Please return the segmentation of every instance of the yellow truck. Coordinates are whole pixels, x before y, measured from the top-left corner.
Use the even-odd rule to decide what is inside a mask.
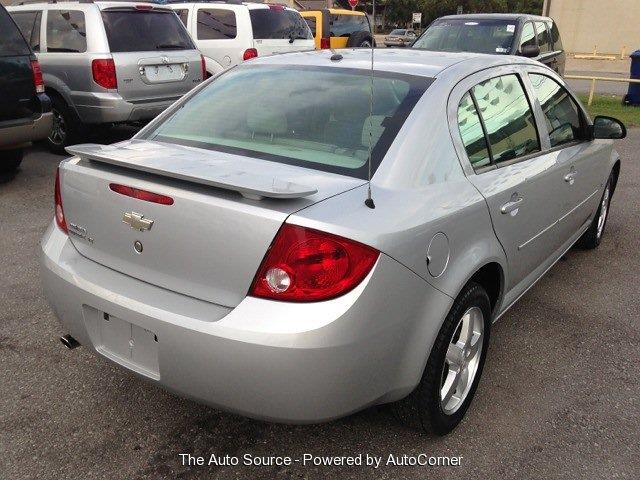
[[[314,37],[316,49],[333,49],[349,47],[369,47],[376,45],[368,18],[364,12],[332,8],[328,9],[300,11],[300,13],[309,25]]]

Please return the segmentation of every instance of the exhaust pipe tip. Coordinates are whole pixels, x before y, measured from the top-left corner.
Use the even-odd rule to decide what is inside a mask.
[[[75,338],[68,334],[67,334],[60,337],[60,340],[64,346],[71,350],[81,346],[81,345]]]

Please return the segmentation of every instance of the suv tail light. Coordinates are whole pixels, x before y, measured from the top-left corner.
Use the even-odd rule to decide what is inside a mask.
[[[114,59],[94,59],[92,62],[92,73],[94,81],[99,85],[107,89],[117,89],[117,80]]]
[[[31,60],[31,65],[34,85],[37,93],[44,93],[45,90],[41,68],[39,62],[36,60]]]
[[[256,49],[254,48],[249,48],[244,51],[243,58],[244,61],[254,58],[258,57],[258,53]]]
[[[65,233],[68,234],[68,230],[64,214],[61,194],[60,181],[60,172],[59,167],[56,171],[55,184],[54,200],[55,208],[55,218],[57,226]]]
[[[275,237],[253,281],[249,294],[256,297],[293,302],[308,302],[332,299],[348,292],[358,285],[371,270],[379,256],[379,252],[373,248],[346,238],[296,225],[284,224]]]
[[[326,37],[322,37],[320,41],[320,48],[323,49],[330,49],[330,38]]]
[[[203,81],[207,79],[206,62],[204,57],[201,53],[201,69],[202,79]]]

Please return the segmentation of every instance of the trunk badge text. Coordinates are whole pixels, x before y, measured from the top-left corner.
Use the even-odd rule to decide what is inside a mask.
[[[145,218],[144,219],[144,215],[134,212],[125,212],[123,215],[122,221],[130,226],[132,229],[140,231],[146,231],[150,230],[154,222],[155,221]]]

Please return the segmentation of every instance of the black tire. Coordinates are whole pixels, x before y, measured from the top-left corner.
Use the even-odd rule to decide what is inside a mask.
[[[598,209],[590,226],[578,241],[578,246],[585,249],[594,249],[599,246],[603,237],[610,210],[610,202],[613,196],[614,184],[615,184],[613,171],[609,177],[605,186]],[[604,207],[605,211],[601,229],[600,227],[600,219]]]
[[[57,154],[66,154],[65,147],[77,143],[80,136],[80,128],[79,121],[76,115],[66,103],[59,95],[52,93],[50,96],[52,104],[52,111],[54,118],[52,130],[46,140],[46,143],[50,151]]]
[[[491,307],[489,298],[485,290],[478,284],[472,282],[466,285],[455,301],[441,328],[432,348],[420,382],[411,394],[391,406],[397,418],[412,428],[439,435],[445,435],[452,431],[462,420],[473,398],[482,373],[490,337],[491,319]],[[483,329],[481,349],[478,345],[480,355],[474,377],[463,397],[461,393],[458,405],[453,412],[446,413],[441,400],[441,390],[445,384],[445,375],[451,367],[447,359],[447,353],[452,340],[462,337],[459,331],[462,325],[462,318],[468,311],[476,311],[475,306],[482,312]]]
[[[0,173],[4,174],[8,173],[12,173],[16,171],[20,165],[22,161],[24,152],[23,153],[23,149],[19,149],[11,150],[0,150]]]
[[[364,31],[358,31],[360,32],[355,32],[350,35],[347,43],[347,47],[359,47],[370,48],[371,46],[375,46],[373,39],[370,32]]]

